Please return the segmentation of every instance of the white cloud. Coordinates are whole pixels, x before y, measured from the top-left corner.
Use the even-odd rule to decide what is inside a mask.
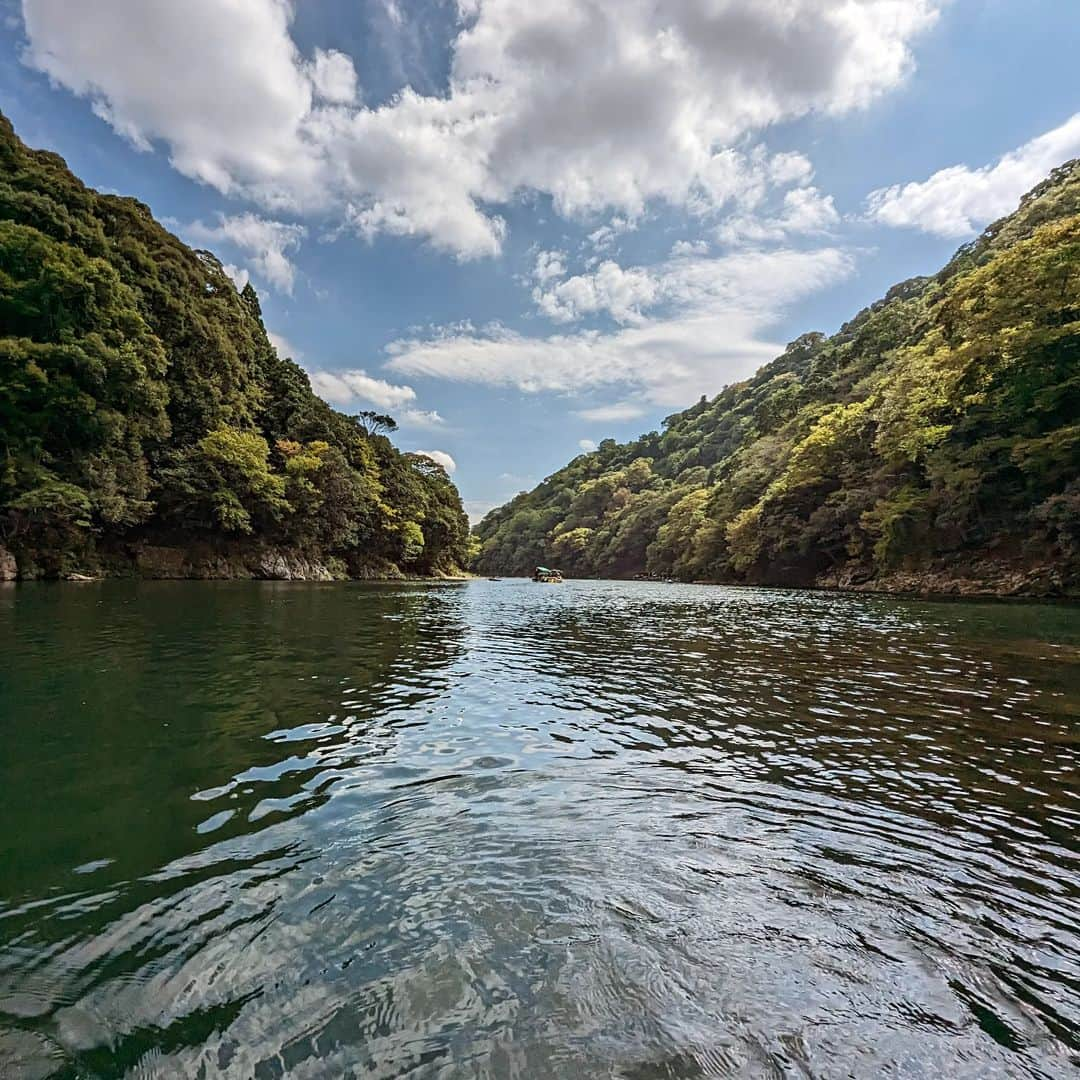
[[[886,225],[912,228],[947,237],[959,238],[971,235],[985,225],[1013,211],[1021,196],[1046,176],[1053,168],[1080,154],[1080,112],[1063,124],[1001,157],[996,163],[973,169],[966,165],[957,165],[938,171],[926,180],[877,190],[868,197],[868,210],[871,217]]]
[[[415,401],[416,394],[412,387],[405,385],[394,385],[384,380],[372,377],[362,370],[332,372],[324,370],[309,371],[310,383],[317,394],[332,404],[344,406],[358,400],[385,409],[395,409]]]
[[[840,218],[835,208],[832,196],[823,195],[813,186],[793,188],[785,194],[781,211],[776,216],[745,214],[734,215],[723,222],[716,229],[716,239],[727,244],[756,243],[781,241],[792,235],[825,233],[839,223]]]
[[[546,193],[563,216],[611,210],[629,220],[654,199],[677,205],[713,206],[731,196],[732,161],[726,148],[772,124],[814,112],[837,114],[862,107],[900,83],[912,66],[910,43],[933,22],[942,0],[675,0],[623,0],[615,5],[583,0],[461,0],[446,91],[427,97],[408,88],[377,109],[358,105],[356,73],[348,57],[334,51],[302,56],[291,36],[293,0],[186,0],[95,0],[92,18],[73,18],[71,0],[23,0],[28,62],[91,103],[98,114],[141,149],[164,142],[178,171],[232,195],[245,196],[268,208],[329,215],[368,236],[380,232],[422,238],[464,259],[498,252],[507,226],[493,209],[526,190]],[[798,155],[779,160],[773,183],[802,183]]]
[[[356,72],[351,59],[340,51],[316,49],[313,61],[308,70],[315,93],[325,101],[338,104],[349,104],[356,100],[358,89],[358,81]]]
[[[272,331],[268,330],[267,335],[278,354],[283,359],[291,359],[298,362],[302,359],[303,353],[294,345],[283,336]]]
[[[772,183],[780,186],[792,184],[804,185],[809,183],[813,176],[813,169],[809,160],[799,152],[787,152],[775,155],[768,161],[768,174]]]
[[[714,258],[694,253],[690,245],[677,249],[667,261],[650,267],[624,268],[609,259],[591,271],[534,289],[533,297],[540,311],[557,322],[572,322],[601,312],[622,325],[644,325],[650,320],[649,311],[663,305],[691,311],[704,311],[716,305],[752,312],[764,303],[784,301],[771,282],[762,279],[775,269],[788,281],[791,267],[814,266],[814,259],[804,260],[799,252],[736,253]],[[783,230],[768,238],[772,239],[784,236]],[[792,282],[792,288],[800,289],[799,282]]]
[[[671,253],[671,257],[707,255],[709,249],[709,245],[707,241],[701,240],[696,241],[678,241],[672,246]]]
[[[223,270],[230,278],[238,291],[242,291],[250,281],[250,274],[248,270],[230,263],[225,263],[221,265]]]
[[[630,218],[616,215],[605,225],[595,230],[587,236],[587,240],[596,252],[603,252],[611,249],[619,236],[637,228],[637,220]]]
[[[617,422],[635,419],[643,415],[646,410],[642,405],[629,402],[623,402],[577,410],[576,414],[583,419],[593,422]]]
[[[438,411],[421,409],[413,406],[417,396],[415,390],[407,385],[398,385],[371,376],[361,370],[341,371],[313,370],[308,373],[313,390],[326,401],[342,408],[358,402],[389,411],[400,426],[431,430],[445,428],[445,420]],[[283,338],[270,334],[271,339],[280,355],[297,355],[284,351],[292,348]]]
[[[534,278],[541,286],[551,280],[563,277],[566,273],[565,260],[565,253],[557,251],[548,251],[542,250],[537,253],[533,273]]]
[[[192,243],[213,245],[226,241],[250,256],[253,270],[276,289],[291,295],[295,281],[295,270],[288,253],[298,248],[307,231],[303,226],[266,219],[252,213],[244,213],[234,216],[220,215],[218,225],[207,225],[201,222],[195,222],[180,229]],[[230,265],[225,268],[241,289],[247,281],[246,272]]]
[[[22,10],[29,42],[27,60],[60,84],[91,100],[96,113],[144,150],[156,139],[167,141],[176,169],[226,192],[249,184],[265,190],[293,188],[318,171],[298,140],[299,127],[312,110],[313,89],[290,35],[291,5],[281,0],[251,0],[223,5],[213,0],[189,0],[185,5],[155,0],[134,4],[124,0],[96,0],[92,18],[74,16],[70,0],[23,0]]]
[[[593,272],[569,278],[547,289],[537,286],[533,291],[533,298],[539,309],[550,318],[559,322],[573,322],[588,314],[606,312],[619,323],[634,323],[643,321],[642,309],[653,305],[657,300],[660,286],[656,278],[650,271],[640,268],[625,270],[615,262],[608,260],[601,263]]]
[[[746,375],[782,351],[783,345],[764,336],[788,305],[838,281],[851,272],[854,263],[849,253],[829,247],[816,250],[741,251],[718,258],[677,257],[646,272],[663,298],[665,312],[646,316],[609,334],[592,329],[532,338],[496,325],[480,333],[450,330],[432,337],[400,340],[388,346],[390,370],[409,375],[426,375],[463,382],[515,387],[526,392],[579,393],[609,387],[622,387],[629,396],[624,406],[642,408],[642,402],[675,406]],[[586,419],[600,419],[595,409],[582,411]]]
[[[579,447],[583,452],[590,453],[597,449],[597,444],[592,440],[583,438],[578,443]]]
[[[804,187],[791,190],[785,195],[783,213],[779,220],[786,232],[802,234],[825,232],[839,222],[839,216],[835,208],[832,196],[822,195],[815,187]]]
[[[428,458],[442,466],[448,474],[452,474],[456,471],[457,467],[456,463],[452,456],[444,451],[436,450],[429,451],[425,450],[415,451],[418,455]]]
[[[809,184],[813,176],[813,164],[803,155],[794,151],[771,155],[764,145],[759,144],[747,150],[724,149],[714,154],[700,177],[699,188],[689,200],[689,208],[702,215],[726,204],[733,204],[738,212],[745,215],[757,210],[765,201],[771,190],[795,185],[804,186]]]
[[[396,417],[400,424],[413,427],[431,429],[444,427],[445,419],[435,410],[426,410],[407,408]]]

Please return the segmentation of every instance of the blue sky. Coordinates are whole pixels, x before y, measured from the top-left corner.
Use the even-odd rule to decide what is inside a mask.
[[[94,0],[2,0],[0,106],[29,144],[57,150],[91,186],[138,196],[181,237],[216,251],[240,281],[252,278],[278,346],[303,364],[323,396],[347,411],[376,407],[400,419],[399,446],[444,454],[474,515],[531,486],[592,443],[654,429],[663,416],[751,372],[802,331],[833,329],[900,279],[932,270],[1056,165],[1080,153],[1080,6],[1061,0],[625,0],[305,0]]]

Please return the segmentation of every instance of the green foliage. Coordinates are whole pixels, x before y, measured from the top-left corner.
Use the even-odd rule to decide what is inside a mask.
[[[484,572],[522,573],[538,563],[561,560],[569,572],[619,577],[640,572],[684,578],[802,583],[842,570],[856,579],[942,561],[1013,557],[1038,565],[1053,564],[1070,590],[1080,587],[1080,163],[1062,167],[1022,201],[1020,209],[961,250],[939,275],[904,282],[833,335],[806,334],[753,377],[666,419],[663,429],[621,446],[610,440],[487,516],[475,531],[483,547],[475,565]]]
[[[391,559],[424,573],[454,570],[469,558],[469,531],[458,493],[440,466],[397,451],[383,434],[397,427],[391,417],[373,413],[344,417],[314,395],[304,370],[275,351],[266,334],[257,295],[249,284],[240,294],[214,255],[189,249],[155,222],[147,208],[134,200],[98,194],[80,183],[54,154],[27,150],[0,116],[0,538],[38,566],[57,571],[70,560],[136,538],[243,535],[254,541],[295,546],[354,569]]]
[[[400,558],[403,563],[410,564],[415,562],[422,556],[425,546],[425,539],[423,530],[417,522],[409,520],[402,523],[399,527],[399,531],[401,539],[401,551]]]
[[[179,454],[175,466],[164,469],[162,475],[168,493],[162,504],[183,528],[219,529],[225,532],[253,533],[257,524],[266,529],[294,508],[284,499],[288,479],[271,471],[267,441],[258,434],[222,425]]]

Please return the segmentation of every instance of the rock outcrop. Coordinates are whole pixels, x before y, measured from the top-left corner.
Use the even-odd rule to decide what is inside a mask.
[[[301,556],[291,556],[276,552],[268,552],[259,559],[257,577],[274,580],[331,581],[335,579],[333,573],[323,564],[311,561]]]
[[[887,574],[872,575],[845,567],[839,571],[819,576],[813,584],[819,588],[918,596],[962,597],[1038,598],[1053,599],[1076,597],[1057,567],[1036,564],[1028,566],[996,562],[989,559],[973,559],[967,563],[956,559],[950,563],[942,560],[921,569],[897,570]]]
[[[326,581],[341,580],[348,577],[343,568],[332,567],[301,553],[274,548],[212,547],[208,545],[185,547],[146,544],[139,547],[131,553],[133,571],[138,577],[156,579],[253,579],[299,581]]]

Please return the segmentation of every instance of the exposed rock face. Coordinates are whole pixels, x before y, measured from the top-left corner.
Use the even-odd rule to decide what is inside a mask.
[[[0,545],[0,581],[26,580],[50,577],[75,582],[117,578],[133,578],[151,580],[252,580],[325,582],[355,580],[402,580],[411,579],[397,565],[378,555],[370,555],[363,559],[355,554],[348,561],[318,553],[233,540],[200,540],[189,544],[156,537],[148,537],[140,542],[116,544],[99,549],[86,558],[79,571],[50,572],[25,559],[19,564],[11,552]],[[458,579],[453,572],[438,571],[415,579]]]
[[[257,577],[275,580],[332,581],[335,577],[326,566],[299,556],[287,556],[279,552],[268,552],[259,559]]]
[[[335,573],[326,565],[298,553],[269,548],[265,549],[233,550],[196,546],[190,548],[158,545],[143,545],[133,553],[134,570],[139,577],[155,579],[250,579],[312,581],[333,581],[344,575]]]
[[[922,569],[898,570],[886,575],[872,575],[845,567],[841,571],[820,576],[815,583],[818,587],[846,590],[930,596],[1061,598],[1076,598],[1075,582],[1070,586],[1056,567],[1037,565],[1028,566],[1004,564],[988,559],[973,559],[956,565],[949,565],[942,562]]]

